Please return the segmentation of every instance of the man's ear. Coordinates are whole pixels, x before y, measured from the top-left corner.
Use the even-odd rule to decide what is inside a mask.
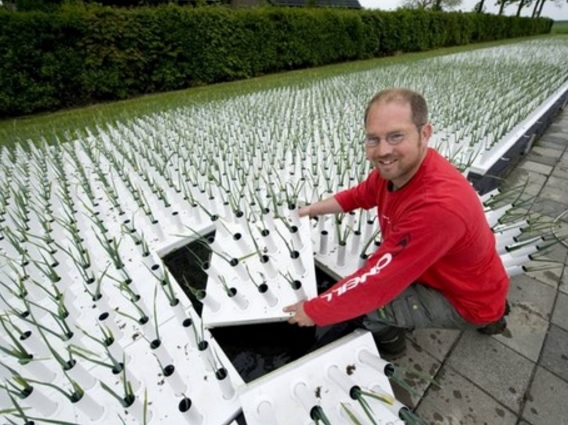
[[[421,136],[425,142],[428,142],[431,136],[433,131],[432,126],[430,122],[429,122],[422,126],[421,131]]]

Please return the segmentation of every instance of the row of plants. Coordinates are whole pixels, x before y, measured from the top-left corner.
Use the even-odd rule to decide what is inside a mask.
[[[110,173],[113,157],[101,161],[101,151],[85,141],[51,147],[44,145],[27,154],[19,147],[9,155],[16,167],[2,171],[4,194],[0,217],[0,252],[2,259],[0,366],[2,406],[11,406],[6,413],[28,422],[33,420],[59,423],[121,420],[125,423],[160,423],[165,417],[186,417],[194,423],[221,423],[235,415],[238,407],[234,394],[235,373],[186,299],[150,246],[159,242],[162,232],[156,230],[154,207],[142,192],[133,200],[131,209],[117,180],[119,176]],[[171,408],[158,411],[150,405],[161,400]],[[139,208],[145,221],[133,219],[133,211]],[[203,375],[211,375],[211,381],[201,383]],[[216,399],[217,410],[207,408]]]
[[[423,61],[413,65],[399,65],[324,80],[302,87],[286,87],[168,111],[160,111],[132,120],[108,122],[66,134],[52,145],[44,138],[0,150],[0,289],[2,401],[16,417],[73,418],[74,404],[91,395],[94,401],[84,405],[82,424],[95,418],[113,418],[126,407],[137,421],[148,411],[158,423],[163,412],[143,405],[161,406],[161,399],[184,414],[199,414],[206,421],[218,414],[231,415],[238,407],[235,388],[226,379],[231,370],[201,321],[180,294],[172,277],[156,256],[167,246],[178,247],[216,229],[217,240],[207,242],[214,254],[209,264],[208,294],[194,292],[211,311],[254,311],[258,318],[278,310],[280,320],[287,319],[277,303],[290,293],[296,300],[300,289],[308,289],[306,268],[313,268],[309,232],[322,263],[342,276],[372,253],[380,240],[374,211],[338,216],[316,222],[310,230],[298,217],[297,206],[355,184],[367,176],[370,166],[364,155],[363,129],[353,124],[361,121],[364,105],[374,92],[377,80],[386,86],[408,86],[424,92],[432,108],[432,120],[441,136],[432,143],[466,173],[476,157],[491,151],[490,141],[508,134],[528,112],[524,105],[537,106],[565,85],[568,77],[560,59],[566,56],[566,43],[548,39]],[[550,229],[523,212],[531,199],[520,189],[482,196],[489,223],[495,231],[500,254],[510,275],[552,266],[545,253],[557,239]],[[465,139],[463,126],[472,121],[480,128],[467,128],[468,132],[487,135],[487,139]],[[324,248],[323,230],[328,232],[327,246],[345,247],[330,255]],[[505,125],[499,109],[513,110],[520,109]],[[215,401],[217,406],[200,405],[201,396]],[[192,282],[177,282],[192,292]],[[161,378],[174,377],[166,388]],[[237,298],[250,289],[248,300]],[[56,383],[63,393],[44,383]],[[464,157],[456,153],[468,147]]]
[[[91,5],[84,7],[68,5],[53,13],[0,11],[0,118],[53,110],[104,101],[129,98],[134,96],[256,76],[280,71],[428,49],[515,37],[535,35],[549,32],[552,22],[548,19],[535,19],[478,14],[413,11],[386,12],[321,9],[296,9],[266,8],[233,10],[221,7],[191,8],[170,5],[154,8],[114,9]]]

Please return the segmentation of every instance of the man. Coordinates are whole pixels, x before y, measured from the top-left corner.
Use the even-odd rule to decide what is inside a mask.
[[[286,307],[284,311],[293,313],[288,322],[302,326],[325,326],[347,321],[361,325],[372,332],[381,354],[386,357],[396,357],[405,351],[405,331],[424,327],[459,329],[477,329],[486,334],[502,333],[505,329],[506,299],[509,280],[496,249],[494,236],[487,223],[480,200],[468,181],[451,164],[427,145],[432,133],[426,102],[420,94],[406,89],[389,89],[377,93],[368,104],[365,114],[366,137],[364,141],[367,157],[375,167],[365,181],[354,187],[301,209],[300,215],[313,217],[325,214],[345,213],[358,208],[370,209],[376,206],[382,235],[382,243],[363,268],[338,282],[330,289],[316,298]]]

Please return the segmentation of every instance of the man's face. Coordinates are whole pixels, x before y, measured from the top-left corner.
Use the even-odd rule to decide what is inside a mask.
[[[396,190],[405,185],[417,171],[427,152],[427,146],[432,130],[429,123],[422,126],[418,129],[414,124],[411,118],[411,105],[394,102],[385,103],[381,102],[372,105],[367,116],[366,131],[367,139],[380,141],[374,147],[366,143],[366,156],[373,164],[383,178],[392,182]]]

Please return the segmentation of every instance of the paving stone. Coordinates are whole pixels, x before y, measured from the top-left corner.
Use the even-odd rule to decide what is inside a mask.
[[[523,355],[536,363],[540,355],[548,327],[556,293],[555,289],[525,275],[520,275],[512,278],[508,297],[511,308],[511,312],[507,318],[508,328],[503,334],[494,337],[505,345]]]
[[[550,176],[546,182],[542,190],[538,196],[553,200],[560,203],[565,203],[568,197],[567,193],[568,185],[568,179],[552,176]]]
[[[559,293],[554,308],[551,320],[551,322],[567,331],[568,331],[568,295],[563,293]]]
[[[525,158],[530,161],[532,160],[536,162],[548,165],[555,165],[558,161],[564,151],[565,147],[560,145],[556,145],[552,147],[548,146],[544,146],[535,145],[531,149]]]
[[[541,164],[554,167],[557,164],[558,160],[558,151],[556,151],[557,153],[556,157],[546,156],[536,153],[538,152],[531,151],[526,157],[527,161],[535,162]],[[541,149],[545,149],[547,148],[539,148]],[[546,149],[548,150],[552,150],[554,149]]]
[[[516,168],[510,172],[503,185],[503,189],[520,186],[526,184],[525,193],[536,197],[546,182],[547,177],[541,174],[520,168]]]
[[[523,163],[518,166],[521,168],[541,174],[547,175],[551,173],[553,169],[553,167],[548,165],[546,165],[531,161],[524,161]]]
[[[499,403],[481,389],[466,379],[450,367],[445,365],[436,378],[441,387],[432,386],[428,389],[427,397],[420,405],[416,411],[417,415],[427,424],[436,425],[452,425],[457,424],[480,425],[484,424],[499,425],[515,425],[518,417],[506,407]]]
[[[560,155],[564,152],[565,148],[560,146],[551,148],[552,147],[548,147],[536,145],[530,150],[530,154],[535,154],[535,156],[552,158],[557,161]]]
[[[555,166],[551,174],[553,176],[568,179],[568,166],[559,164]],[[544,164],[543,167],[547,167]]]
[[[544,255],[547,258],[560,263],[564,263],[568,252],[566,247],[565,247],[555,239],[553,240],[548,240],[538,243],[544,250],[537,252],[533,258],[537,259]],[[562,225],[555,225],[541,230],[541,235],[545,233],[549,233],[554,228],[559,236],[563,233],[562,227],[566,227],[568,230],[568,224],[560,223]]]
[[[568,388],[568,383],[560,379],[541,367],[537,367],[533,381],[527,395],[527,402],[521,416],[532,425],[561,425],[568,424],[568,404],[567,400]]]
[[[562,275],[562,279],[561,280],[558,288],[560,292],[567,294],[568,294],[568,267],[565,267]]]
[[[553,309],[556,292],[555,288],[545,284],[525,274],[521,274],[511,278],[508,301],[518,306],[524,305],[528,308],[521,308],[545,320],[549,320]]]
[[[561,127],[553,127],[551,126],[544,136],[543,134],[543,139],[550,140],[556,142],[556,143],[566,145],[566,140],[567,142],[565,131],[565,129]]]
[[[456,370],[463,376],[482,388],[495,399],[515,412],[519,411],[525,391],[528,386],[534,363],[498,341],[494,338],[482,335],[474,331],[464,332],[446,363]]]
[[[422,397],[434,378],[440,367],[441,363],[412,341],[408,341],[406,355],[392,362],[396,366],[394,378],[391,378],[391,383],[395,395],[398,400],[410,408],[414,408]]]
[[[565,330],[551,323],[544,345],[541,360],[539,364],[551,372],[557,375],[568,382],[568,331]]]
[[[566,209],[566,202],[560,202],[549,199],[543,198],[539,196],[531,206],[531,212],[537,212],[541,214],[546,215],[554,219],[563,213]]]
[[[415,343],[436,359],[440,361],[443,361],[451,348],[455,343],[461,332],[460,330],[438,329],[416,329],[408,335],[409,339],[413,340]]]
[[[535,145],[537,146],[546,148],[562,150],[565,147],[566,143],[562,138],[558,137],[552,138],[547,134],[546,137],[544,135]]]
[[[568,167],[568,154],[565,150],[565,153],[559,158],[558,159],[557,165],[563,167]]]
[[[564,264],[560,263],[554,259],[543,256],[538,258],[538,261],[530,261],[524,265],[529,270],[524,273],[533,278],[554,288],[558,288],[563,274]]]

